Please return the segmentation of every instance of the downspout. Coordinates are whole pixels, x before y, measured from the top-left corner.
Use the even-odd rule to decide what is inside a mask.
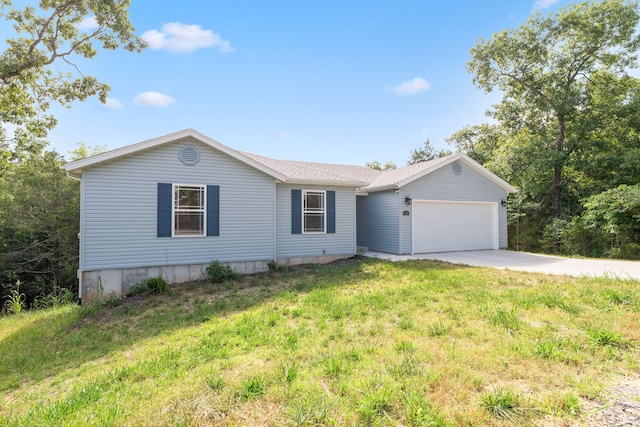
[[[81,212],[80,217],[80,233],[78,233],[78,239],[80,240],[79,247],[79,251],[82,252],[80,248],[82,241],[81,237],[82,233],[82,199],[83,201],[82,192],[82,179],[77,177],[72,176],[69,171],[66,171],[66,177],[81,183],[81,191],[80,204],[81,204],[80,208]],[[82,277],[80,266],[77,272],[77,276],[79,284],[78,289],[78,305],[82,305]],[[79,255],[79,264],[81,258]]]
[[[273,181],[273,261],[277,263],[277,184],[275,178]]]

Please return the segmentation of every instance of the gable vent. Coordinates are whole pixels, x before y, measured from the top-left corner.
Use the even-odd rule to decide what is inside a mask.
[[[179,151],[179,157],[182,163],[186,165],[195,165],[199,161],[200,157],[199,151],[194,147],[189,145],[182,147]]]
[[[457,161],[452,164],[452,170],[455,175],[460,175],[462,171],[462,166],[460,162]]]

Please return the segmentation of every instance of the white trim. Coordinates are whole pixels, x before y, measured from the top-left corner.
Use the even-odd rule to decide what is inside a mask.
[[[165,144],[179,141],[189,138],[194,139],[228,155],[270,176],[283,182],[287,180],[286,176],[260,163],[192,129],[186,129],[181,131],[116,149],[103,153],[67,163],[64,165],[64,169],[76,173],[85,168],[89,167],[121,157],[131,155],[141,151],[156,147]]]
[[[207,203],[207,185],[201,184],[188,184],[172,183],[171,217],[171,238],[196,238],[207,237],[207,212],[208,208]],[[197,187],[202,188],[203,200],[203,223],[202,234],[175,234],[176,201],[175,199],[176,191],[176,187]]]
[[[327,201],[326,190],[309,190],[301,189],[301,211],[302,215],[301,234],[317,234],[327,234]],[[322,212],[315,212],[311,211],[306,213],[322,213],[323,217],[323,231],[305,231],[305,202],[307,193],[313,193],[322,194]]]

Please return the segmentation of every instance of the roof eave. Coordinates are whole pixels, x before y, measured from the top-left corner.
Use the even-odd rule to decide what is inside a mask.
[[[286,180],[286,184],[301,185],[320,185],[327,186],[350,187],[363,187],[368,183],[360,181],[344,181],[322,180],[310,180],[292,179]]]
[[[418,179],[424,177],[424,176],[450,164],[458,160],[462,160],[476,171],[503,189],[508,193],[514,193],[518,191],[517,189],[481,165],[464,153],[459,153],[452,156],[448,159],[432,166],[408,178],[397,183],[397,187],[401,188]]]
[[[65,170],[72,173],[81,173],[83,169],[95,166],[102,163],[122,157],[130,155],[171,142],[176,142],[189,137],[195,139],[244,163],[274,178],[283,182],[288,181],[286,176],[220,143],[192,129],[186,129],[181,131],[120,148],[82,159],[70,162],[64,165]]]

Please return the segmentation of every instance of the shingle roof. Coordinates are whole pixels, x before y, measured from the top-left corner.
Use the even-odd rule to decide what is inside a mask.
[[[239,152],[243,155],[265,166],[278,172],[287,177],[287,182],[294,183],[307,183],[316,182],[325,184],[332,183],[336,185],[351,185],[359,187],[365,186],[381,172],[364,167],[358,166],[294,161],[272,159],[254,154],[245,152]]]
[[[232,149],[192,129],[187,129],[178,132],[68,163],[62,167],[69,172],[79,173],[85,168],[126,156],[164,144],[171,143],[188,138],[193,138],[222,152],[283,182],[298,184],[310,184],[358,187],[361,192],[370,192],[399,188],[450,163],[460,160],[508,192],[516,192],[516,189],[461,152],[454,155],[391,170],[381,171],[359,166],[283,160],[278,160]]]

